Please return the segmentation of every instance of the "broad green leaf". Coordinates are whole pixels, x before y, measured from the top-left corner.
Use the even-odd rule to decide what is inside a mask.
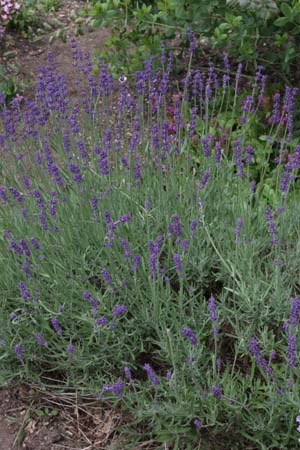
[[[293,15],[293,11],[291,7],[286,3],[282,3],[280,8],[282,12],[285,16],[289,18]]]
[[[277,19],[276,19],[274,23],[275,26],[279,27],[283,27],[289,23],[289,19],[286,17],[281,17]]]

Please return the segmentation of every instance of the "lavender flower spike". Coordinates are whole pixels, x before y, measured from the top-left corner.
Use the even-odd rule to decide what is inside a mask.
[[[238,217],[236,221],[236,222],[235,232],[236,238],[235,242],[237,243],[239,242],[239,238],[241,229],[243,222],[242,218]]]
[[[173,254],[173,260],[175,267],[176,270],[179,277],[180,278],[182,278],[182,267],[180,255],[176,252],[174,253]]]
[[[58,336],[61,336],[62,334],[62,330],[58,321],[56,317],[51,318],[51,321],[50,321],[53,328]]]
[[[213,324],[216,320],[217,322],[218,316],[217,317],[216,307],[215,298],[212,296],[211,296],[208,301],[208,309],[210,314],[209,317]],[[219,330],[218,329],[214,327],[212,331],[214,333],[212,334],[217,334]]]
[[[273,371],[271,367],[268,364],[266,360],[262,355],[258,343],[256,339],[252,337],[250,340],[249,345],[249,349],[252,354],[254,357],[257,364],[257,365],[261,366],[263,370],[268,376],[272,377],[273,375]]]
[[[18,360],[21,361],[23,359],[22,346],[20,343],[18,344],[16,344],[14,348],[15,350],[16,355]]]
[[[216,399],[221,400],[222,396],[222,391],[220,387],[218,386],[212,386],[210,389],[211,392]]]
[[[297,431],[300,432],[300,416],[299,414],[296,418],[297,427]]]
[[[132,374],[130,368],[126,366],[125,368],[124,366],[124,372],[125,376],[128,380],[132,380]]]
[[[159,380],[154,371],[150,365],[151,364],[144,364],[144,366],[143,367],[147,374],[152,385],[154,386],[159,384]]]
[[[193,331],[189,328],[185,326],[184,325],[181,329],[181,332],[183,336],[187,337],[187,338],[192,345],[196,345],[198,341],[197,337],[196,336]]]
[[[112,311],[112,315],[114,318],[117,317],[122,314],[127,312],[127,308],[126,306],[121,304],[116,304],[118,305],[115,305]]]
[[[41,334],[37,332],[35,332],[34,335],[35,338],[37,343],[41,346],[47,347],[47,343]]]
[[[105,268],[104,267],[101,271],[101,273],[106,284],[109,285],[113,282],[112,281],[109,273],[107,269]]]
[[[121,391],[124,385],[124,383],[120,378],[118,381],[112,384],[104,384],[102,390],[108,392],[112,392],[118,397],[122,397],[122,393]]]

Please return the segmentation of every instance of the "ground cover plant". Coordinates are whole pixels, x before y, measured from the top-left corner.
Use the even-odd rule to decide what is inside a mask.
[[[73,389],[98,396],[99,403],[109,401],[117,407],[132,414],[134,424],[143,427],[143,434],[178,449],[210,448],[208,443],[213,440],[213,448],[296,449],[299,441],[299,326],[300,316],[299,273],[299,173],[300,163],[298,90],[287,86],[284,92],[268,92],[263,67],[259,67],[253,78],[243,77],[243,66],[230,67],[226,53],[221,72],[211,64],[206,74],[194,68],[195,36],[188,30],[190,46],[187,73],[175,92],[172,80],[172,56],[162,43],[160,60],[145,60],[143,69],[126,78],[121,72],[115,81],[106,64],[99,60],[99,74],[95,75],[90,55],[82,52],[72,40],[74,83],[81,87],[81,97],[71,102],[65,76],[57,71],[50,53],[48,65],[39,71],[34,102],[16,97],[8,108],[2,99],[0,146],[2,154],[1,163],[0,212],[1,227],[0,286],[0,370],[1,384],[16,379],[48,385],[50,379],[64,390]],[[128,448],[137,448],[141,436],[131,430]]]
[[[230,55],[250,68],[259,64],[264,64],[267,68],[271,68],[274,78],[284,81],[292,77],[299,78],[299,44],[300,4],[299,0],[287,2],[280,0],[189,0],[142,1],[130,0],[91,0],[83,7],[83,15],[87,16],[89,23],[94,27],[108,27],[113,30],[112,36],[107,39],[107,50],[101,53],[113,67],[123,64],[127,68],[128,60],[126,56],[130,49],[132,56],[131,64],[139,64],[143,52],[148,51],[153,52],[158,50],[160,37],[167,40],[180,37],[179,51],[186,39],[185,31],[187,26],[192,28],[201,42],[205,41],[208,46],[220,50],[225,49]],[[112,46],[117,50],[112,55],[110,51]]]

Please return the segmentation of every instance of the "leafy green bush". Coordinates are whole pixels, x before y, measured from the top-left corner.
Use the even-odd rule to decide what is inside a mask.
[[[7,101],[11,100],[18,94],[20,95],[24,91],[25,83],[19,80],[19,67],[13,64],[8,64],[7,68],[0,64],[0,91]]]
[[[18,6],[9,16],[5,22],[5,29],[14,29],[20,31],[24,37],[29,37],[34,35],[41,31],[41,27],[48,30],[53,28],[47,23],[47,14],[56,10],[61,4],[61,0],[23,0],[19,2],[9,2]],[[5,37],[5,33],[3,33],[3,38]]]
[[[91,57],[72,44],[75,83],[81,87],[81,96],[73,102],[69,97],[66,79],[56,68],[51,54],[47,66],[40,69],[34,102],[13,101],[10,109],[3,107],[1,136],[3,184],[0,188],[0,272],[0,351],[2,384],[12,379],[34,380],[47,386],[47,379],[58,380],[62,389],[74,389],[99,395],[99,401],[109,401],[133,415],[135,424],[143,425],[143,435],[185,450],[199,448],[199,442],[213,441],[213,448],[219,448],[294,449],[298,446],[299,375],[299,324],[300,320],[299,271],[299,188],[300,148],[298,141],[296,91],[287,87],[283,95],[276,91],[269,105],[265,100],[265,77],[260,67],[251,80],[242,77],[242,67],[232,76],[226,54],[221,77],[211,64],[207,76],[192,68],[193,36],[189,30],[190,61],[179,92],[173,90],[171,56],[162,48],[161,69],[155,69],[153,60],[145,61],[143,70],[134,73],[132,87],[123,75],[115,82],[107,66],[101,60],[99,75],[94,75]],[[131,439],[128,448],[136,448],[139,437]]]
[[[179,32],[185,41],[185,30],[188,25],[201,37],[205,37],[215,48],[224,49],[239,60],[255,66],[262,63],[273,70],[279,78],[295,72],[299,66],[300,0],[293,0],[291,4],[278,0],[253,1],[247,0],[242,1],[232,0],[208,0],[199,2],[198,0],[173,0],[157,1],[148,3],[131,0],[108,0],[104,1],[94,0],[91,5],[86,7],[84,13],[90,16],[89,21],[93,27],[109,26],[112,30],[112,36],[107,42],[108,49],[106,54],[111,64],[120,65],[120,61],[126,67],[128,50],[130,49],[137,64],[141,61],[141,54],[146,51],[153,52],[158,50],[160,39],[173,38]],[[117,50],[114,56],[118,61],[111,60],[111,54],[109,50],[112,46]]]
[[[224,20],[220,21],[219,25],[214,31],[212,39],[213,44],[217,47],[222,47],[225,45],[229,52],[237,56],[240,61],[248,61],[256,64],[262,62],[276,70],[282,71],[286,74],[290,74],[291,70],[296,67],[299,60],[299,46],[300,2],[297,0],[293,1],[291,5],[281,1],[269,0],[265,2],[257,2],[249,1],[239,2],[229,1],[229,5],[237,5],[242,2],[243,6],[237,7],[225,12]]]

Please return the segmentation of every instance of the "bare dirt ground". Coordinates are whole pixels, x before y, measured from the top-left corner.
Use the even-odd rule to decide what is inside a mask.
[[[124,448],[118,435],[118,428],[122,421],[121,414],[102,405],[93,398],[80,398],[73,394],[58,394],[44,392],[38,387],[20,386],[0,389],[0,450],[115,450]]]
[[[24,93],[25,96],[31,96],[38,69],[47,63],[47,58],[48,52],[52,53],[57,64],[58,71],[64,72],[69,79],[72,73],[72,56],[70,48],[70,39],[74,37],[74,23],[70,18],[70,10],[79,11],[86,2],[83,0],[64,0],[61,7],[49,16],[50,21],[53,16],[62,23],[67,39],[66,43],[59,39],[55,40],[50,44],[49,41],[51,34],[46,34],[36,39],[31,40],[23,38],[19,33],[9,33],[4,43],[0,49],[0,65],[4,65],[6,68],[8,64],[15,65],[18,70],[18,79],[23,81],[27,86]],[[78,47],[85,52],[92,52],[101,49],[105,40],[109,35],[108,29],[97,29],[91,32],[85,29],[85,33],[76,37]],[[71,92],[70,95],[75,96],[77,92]]]

